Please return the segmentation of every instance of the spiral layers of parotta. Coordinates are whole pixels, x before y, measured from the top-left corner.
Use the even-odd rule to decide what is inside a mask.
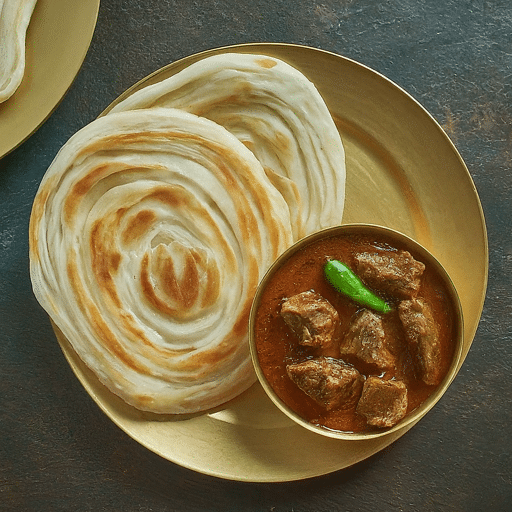
[[[343,214],[345,191],[345,155],[339,133],[324,101],[314,85],[299,71],[279,59],[262,55],[226,53],[208,57],[193,64],[171,77],[136,92],[113,108],[112,112],[153,107],[174,107],[208,118],[223,126],[251,149],[263,166],[271,181],[280,192],[288,204],[295,240],[319,229],[339,224]]]
[[[23,78],[25,70],[25,42],[27,29],[37,0],[0,0],[0,103],[12,96],[19,86]]]
[[[247,341],[247,325],[249,310],[259,279],[279,253],[293,242],[288,206],[269,180],[257,159],[240,141],[216,123],[185,112],[165,108],[116,113],[98,119],[75,134],[60,151],[44,176],[34,202],[30,226],[30,271],[36,297],[84,361],[112,391],[137,408],[160,413],[187,413],[211,408],[238,395],[255,381]]]

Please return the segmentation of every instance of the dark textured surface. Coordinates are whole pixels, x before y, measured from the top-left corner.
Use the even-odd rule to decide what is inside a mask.
[[[220,511],[317,512],[373,510],[388,511],[493,511],[512,510],[511,454],[512,268],[512,12],[511,0],[209,0],[103,0],[93,41],[81,71],[66,97],[48,121],[23,145],[0,162],[0,511]],[[303,482],[265,485],[228,482],[195,473],[168,462],[138,445],[111,423],[82,388],[63,357],[47,319],[33,297],[29,284],[27,228],[32,200],[42,176],[61,145],[77,130],[95,118],[113,99],[139,79],[167,63],[197,51],[228,44],[260,41],[299,43],[330,50],[362,62],[389,77],[414,96],[443,125],[464,158],[476,184],[486,216],[490,250],[489,288],[481,323],[467,360],[447,394],[424,420],[390,447],[349,469]]]

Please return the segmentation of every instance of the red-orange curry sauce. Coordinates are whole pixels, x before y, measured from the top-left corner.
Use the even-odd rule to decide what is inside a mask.
[[[279,398],[301,417],[312,423],[332,430],[348,432],[362,432],[377,429],[367,424],[365,418],[356,413],[357,400],[339,409],[327,411],[299,389],[286,373],[286,365],[321,355],[317,349],[300,345],[298,339],[280,315],[281,305],[289,297],[311,289],[320,294],[330,302],[340,315],[340,340],[347,329],[353,316],[361,307],[337,291],[326,281],[323,271],[324,264],[329,260],[338,259],[354,269],[354,255],[363,252],[408,250],[414,258],[426,265],[418,297],[428,303],[438,324],[442,353],[441,361],[443,378],[447,373],[454,354],[455,342],[454,306],[442,279],[437,272],[409,248],[390,238],[376,242],[366,235],[347,234],[334,236],[314,241],[294,254],[271,276],[262,295],[255,317],[254,328],[255,346],[263,374]],[[396,308],[399,301],[379,294],[393,306],[393,311],[383,316],[385,332],[391,333],[389,350],[397,357],[398,362],[393,370],[384,372],[345,357],[345,361],[354,365],[364,376],[379,375],[384,378],[395,378],[403,381],[408,387],[408,414],[426,400],[436,387],[426,385],[416,374],[412,358],[408,350]]]

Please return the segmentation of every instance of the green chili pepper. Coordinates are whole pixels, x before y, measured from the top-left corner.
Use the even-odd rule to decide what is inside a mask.
[[[337,260],[329,260],[324,267],[324,273],[329,283],[338,291],[348,296],[357,303],[364,305],[383,313],[387,313],[391,311],[391,307],[382,299],[366,288],[357,275],[356,275],[344,264]]]

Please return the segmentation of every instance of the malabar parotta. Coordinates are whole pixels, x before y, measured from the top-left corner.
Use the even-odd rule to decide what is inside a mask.
[[[23,78],[25,70],[25,50],[26,32],[37,0],[0,0],[0,102],[5,101],[12,96],[19,86]]]
[[[206,119],[172,109],[153,109],[112,114],[98,119],[79,131],[64,145],[45,174],[35,199],[30,222],[30,273],[36,297],[82,359],[110,389],[136,408],[161,413],[187,413],[211,408],[238,395],[255,381],[247,340],[248,316],[257,283],[274,259],[293,241],[287,205],[268,179],[254,155],[228,131]]]
[[[345,191],[345,155],[339,133],[324,101],[315,86],[301,72],[279,59],[262,55],[234,53],[224,53],[204,58],[165,80],[139,90],[115,106],[111,112],[154,107],[169,107],[178,108],[208,118],[225,127],[247,146],[261,162],[270,179],[286,200],[290,210],[295,240],[321,228],[339,224],[343,214]]]

